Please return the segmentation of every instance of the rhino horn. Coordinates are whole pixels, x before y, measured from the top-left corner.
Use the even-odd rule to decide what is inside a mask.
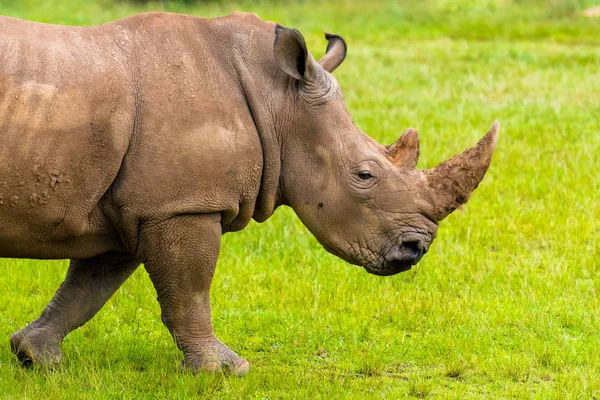
[[[347,46],[344,40],[341,36],[325,32],[325,38],[327,39],[328,43],[326,50],[326,53],[323,57],[319,62],[324,69],[330,73],[334,71],[344,60],[346,56],[347,50]]]
[[[409,127],[400,137],[398,140],[386,148],[388,148],[389,155],[392,161],[396,166],[408,168],[415,168],[419,158],[420,150],[420,144],[417,130]]]
[[[434,216],[439,222],[462,204],[466,203],[472,193],[477,187],[483,178],[491,162],[497,140],[499,129],[499,122],[495,121],[489,131],[476,145],[428,170],[424,171],[429,191],[435,207]]]

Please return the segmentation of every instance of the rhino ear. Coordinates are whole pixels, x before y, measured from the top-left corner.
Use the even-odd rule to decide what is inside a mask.
[[[344,40],[341,36],[325,32],[325,36],[328,42],[326,53],[323,57],[319,62],[324,69],[330,73],[334,71],[344,60],[346,56],[347,50],[347,46]]]
[[[398,140],[388,147],[388,150],[393,163],[398,166],[412,169],[416,167],[420,153],[420,143],[417,130],[409,127],[400,137]]]
[[[483,178],[491,162],[497,140],[499,129],[499,124],[496,120],[488,132],[474,147],[468,149],[452,158],[441,163],[432,169],[423,171],[425,175],[430,195],[435,207],[435,217],[439,222],[461,205],[467,202],[471,194],[477,187]]]
[[[287,74],[299,80],[304,79],[307,67],[308,57],[308,53],[305,41],[302,35],[296,30],[277,25],[275,30],[276,36],[274,44],[274,55],[280,69]]]

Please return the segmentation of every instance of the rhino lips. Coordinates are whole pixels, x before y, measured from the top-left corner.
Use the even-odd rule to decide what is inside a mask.
[[[341,258],[347,262],[354,265],[363,266],[368,273],[379,276],[391,276],[411,269],[412,265],[416,264],[420,260],[412,260],[409,262],[402,260],[395,259],[389,252],[385,258],[380,260],[376,265],[370,264],[365,265],[353,258],[326,243],[322,243],[323,247],[329,252]]]
[[[390,260],[382,259],[375,265],[369,265],[363,266],[368,273],[379,276],[389,276],[393,275],[410,270],[414,264],[405,261],[399,260]]]
[[[380,276],[389,276],[393,275],[410,270],[412,268],[412,264],[401,261],[385,261],[383,265],[378,268],[366,269],[369,273]]]
[[[426,251],[422,249],[414,249],[410,246],[395,246],[390,248],[378,265],[374,268],[368,268],[367,271],[373,274],[381,276],[388,276],[397,274],[411,269],[411,267],[419,262]]]

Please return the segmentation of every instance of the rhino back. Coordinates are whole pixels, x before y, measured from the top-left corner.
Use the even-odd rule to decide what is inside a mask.
[[[121,50],[118,35],[107,33],[103,27],[89,28],[63,27],[0,17],[0,144],[0,256],[17,256],[47,258],[70,256],[90,256],[116,247],[98,209],[98,203],[115,178],[128,145],[133,125],[133,98],[127,66],[127,54]]]

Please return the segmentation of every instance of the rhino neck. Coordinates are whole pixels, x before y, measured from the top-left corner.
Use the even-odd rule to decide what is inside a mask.
[[[263,23],[268,25],[268,33],[261,35],[254,34],[254,41],[249,40],[246,44],[246,49],[240,52],[235,63],[235,67],[238,78],[261,143],[263,161],[261,183],[252,218],[258,222],[263,222],[271,216],[277,207],[283,204],[280,185],[282,157],[282,142],[280,132],[277,126],[276,116],[278,112],[279,97],[284,89],[279,85],[284,85],[281,74],[277,74],[278,68],[272,58],[272,45],[275,38],[274,33],[275,23]]]
[[[254,212],[252,218],[258,222],[263,222],[271,216],[277,207],[283,203],[280,184],[281,170],[281,141],[277,134],[274,123],[268,114],[252,100],[253,95],[246,93],[249,109],[256,127],[261,142],[262,154],[263,158],[261,184],[259,192],[255,204]]]

